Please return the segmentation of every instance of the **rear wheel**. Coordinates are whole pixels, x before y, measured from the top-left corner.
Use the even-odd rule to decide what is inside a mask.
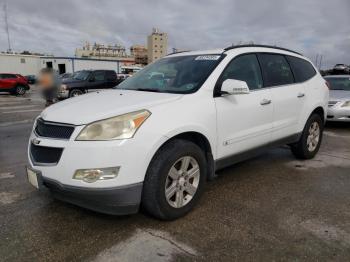
[[[198,201],[203,191],[206,180],[206,161],[204,153],[196,144],[185,140],[175,139],[164,146],[157,152],[148,169],[144,183],[142,201],[142,205],[145,210],[152,215],[160,219],[169,220],[175,219],[183,216],[191,210]]]
[[[22,96],[23,95],[26,93],[26,89],[25,86],[19,85],[15,88],[15,94],[18,95]]]
[[[70,97],[74,97],[84,94],[84,92],[82,90],[78,89],[74,89],[70,91],[69,96]]]
[[[323,120],[319,114],[312,114],[309,118],[305,126],[301,136],[298,142],[292,145],[291,146],[292,153],[299,159],[310,159],[314,157],[317,153],[320,147],[322,139],[323,129],[324,123],[323,125]]]

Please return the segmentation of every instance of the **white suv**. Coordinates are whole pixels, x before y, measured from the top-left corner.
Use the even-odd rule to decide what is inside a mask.
[[[216,170],[251,157],[269,147],[288,144],[296,158],[307,159],[314,157],[320,146],[328,99],[328,89],[324,80],[309,60],[297,53],[283,48],[263,46],[234,46],[226,49],[180,53],[169,55],[148,66],[122,83],[114,90],[85,95],[50,106],[37,118],[29,142],[28,151],[29,165],[27,169],[29,182],[40,189],[48,188],[56,198],[97,211],[112,214],[128,214],[137,212],[140,205],[152,215],[161,219],[174,219],[182,216],[191,210],[199,200],[207,180],[214,178]]]

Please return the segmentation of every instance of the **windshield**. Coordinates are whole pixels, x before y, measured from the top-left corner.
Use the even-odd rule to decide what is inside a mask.
[[[348,77],[330,78],[326,78],[326,79],[330,84],[330,90],[341,90],[350,91],[350,76]]]
[[[77,80],[87,80],[88,76],[89,78],[90,72],[91,71],[79,71],[73,74],[73,78]]]
[[[118,89],[134,90],[155,92],[178,93],[184,94],[188,93],[192,93],[198,90],[209,75],[220,61],[221,55],[195,55],[191,56],[184,56],[163,58],[153,63],[118,85]]]

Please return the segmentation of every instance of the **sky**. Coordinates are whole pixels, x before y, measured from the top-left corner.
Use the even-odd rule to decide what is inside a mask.
[[[73,56],[76,48],[82,46],[85,41],[109,44],[122,44],[128,48],[133,44],[146,44],[147,35],[151,33],[153,26],[169,34],[169,52],[174,48],[190,50],[221,48],[235,44],[251,42],[258,44],[270,44],[292,49],[302,53],[315,62],[317,55],[322,55],[322,68],[328,68],[337,63],[350,64],[350,0],[212,0],[48,0],[7,0],[10,37],[12,49],[18,52],[25,50],[53,54],[57,56]],[[0,8],[0,52],[8,49],[3,8]],[[3,7],[5,0],[0,0],[0,5]]]

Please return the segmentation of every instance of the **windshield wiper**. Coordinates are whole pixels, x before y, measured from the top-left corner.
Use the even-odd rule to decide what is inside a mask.
[[[155,92],[160,92],[160,90],[159,89],[145,88],[138,88],[135,90],[140,91]]]

